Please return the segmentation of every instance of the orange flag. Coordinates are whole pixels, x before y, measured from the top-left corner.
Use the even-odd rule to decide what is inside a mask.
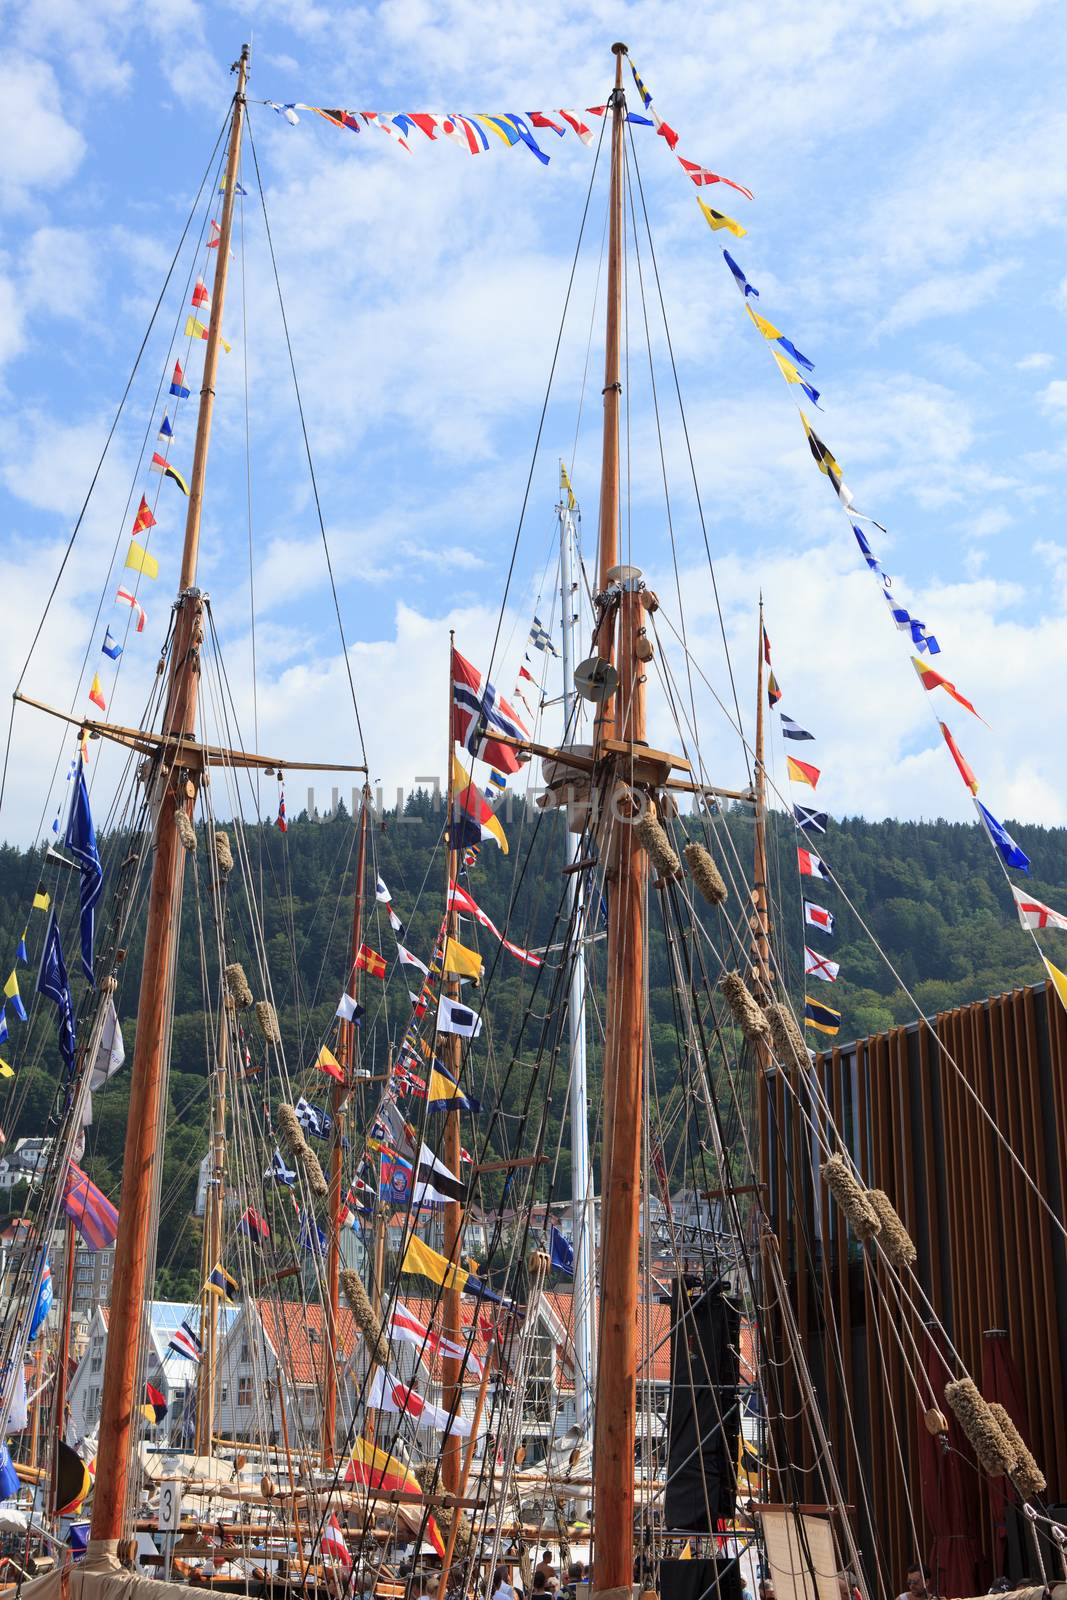
[[[978,781],[973,771],[959,749],[949,728],[943,723],[939,723],[945,741],[963,780],[973,795],[977,795],[979,787]]]
[[[88,696],[89,700],[99,707],[100,710],[106,712],[106,704],[99,676],[95,672],[92,681]]]
[[[976,710],[971,702],[959,693],[954,684],[921,659],[917,657],[912,657],[912,662],[924,689],[928,691],[940,687],[959,704],[981,720],[985,721]]]
[[[820,769],[789,756],[787,760],[787,769],[790,780],[806,784],[815,789],[820,777]]]

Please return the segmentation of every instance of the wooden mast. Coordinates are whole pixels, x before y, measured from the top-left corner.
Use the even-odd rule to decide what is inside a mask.
[[[770,932],[766,841],[766,784],[764,758],[765,722],[764,672],[765,654],[762,595],[759,604],[759,623],[754,787],[755,793],[755,823],[753,901],[754,913],[752,920],[753,950],[760,1003],[765,1004],[772,998],[770,978]],[[771,1057],[761,1041],[760,1064],[764,1071]]]
[[[59,1453],[55,1446],[58,1441],[66,1441],[66,1409],[68,1389],[68,1374],[73,1313],[73,1298],[77,1241],[73,1222],[68,1217],[65,1232],[64,1277],[62,1308],[53,1412],[53,1429],[52,1512],[57,1505]]]
[[[156,764],[149,778],[157,805],[153,864],[138,1011],[107,1346],[91,1530],[93,1543],[107,1542],[113,1555],[123,1533],[130,1488],[130,1463],[139,1399],[136,1388],[142,1318],[151,1287],[148,1281],[149,1241],[168,1026],[185,854],[177,833],[176,810],[191,812],[196,787],[178,755],[170,765]],[[163,724],[164,733],[180,740],[195,736],[203,603],[196,581],[199,539],[244,114],[249,50],[244,46],[238,63],[209,326]]]
[[[204,1244],[202,1255],[201,1317],[200,1334],[203,1350],[197,1385],[196,1450],[199,1455],[210,1456],[215,1428],[215,1407],[218,1352],[219,1296],[208,1292],[207,1282],[221,1256],[224,1218],[227,1093],[227,1063],[229,1028],[228,997],[223,976],[220,998],[214,1084],[213,1129],[210,1176],[205,1195]]]
[[[602,764],[601,804],[612,808],[606,821],[608,925],[606,1030],[604,1048],[605,1163],[602,1178],[601,1286],[594,1450],[594,1568],[597,1592],[623,1591],[628,1597],[632,1581],[637,1377],[637,1302],[644,1034],[644,934],[645,859],[625,803],[619,805],[616,788],[633,780],[633,754],[608,752]],[[643,603],[637,575],[617,575],[619,536],[619,333],[621,305],[625,102],[622,86],[624,45],[615,44],[616,76],[612,103],[612,126],[608,288],[598,579],[599,594],[607,594],[598,629],[598,654],[610,658],[612,609],[618,608],[616,655],[619,678],[617,697],[604,702],[598,722],[598,738],[633,746],[645,740],[644,679],[636,649],[643,626]]]
[[[328,1210],[328,1238],[326,1328],[326,1355],[323,1415],[322,1467],[326,1472],[335,1465],[337,1390],[337,1355],[340,1300],[340,1235],[342,1203],[342,1119],[356,1058],[356,1022],[344,1020],[340,1030],[340,1061],[345,1077],[345,1083],[334,1082],[331,1095],[332,1118]],[[364,785],[361,805],[350,954],[346,991],[358,1000],[360,988],[359,969],[356,964],[362,941],[362,921],[369,805],[369,786]]]
[[[447,785],[446,911],[442,941],[441,991],[456,1000],[461,992],[458,979],[448,980],[443,969],[448,938],[456,936],[458,918],[451,902],[451,886],[458,876],[458,852],[455,846],[453,759],[453,670],[454,632],[450,632],[448,710]],[[451,1428],[444,1438],[441,1453],[441,1479],[444,1490],[458,1495],[461,1476],[461,1449],[459,1435]],[[453,1284],[444,1289],[442,1301],[442,1334],[456,1346],[462,1342],[461,1290]],[[454,1356],[442,1358],[442,1406],[459,1416],[461,1408],[462,1363]],[[451,1199],[444,1208],[443,1229],[443,1253],[455,1265],[460,1265],[462,1206]],[[458,1110],[452,1109],[445,1114],[442,1159],[451,1172],[458,1175],[461,1167],[461,1140]],[[444,1055],[449,1073],[458,1084],[462,1062],[462,1043],[458,1034],[435,1035],[435,1046]]]

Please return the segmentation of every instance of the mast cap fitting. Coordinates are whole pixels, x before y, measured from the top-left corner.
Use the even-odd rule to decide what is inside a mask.
[[[620,564],[607,569],[606,577],[609,583],[618,584],[623,587],[636,586],[642,577],[642,570],[634,565]]]
[[[617,55],[622,54],[628,54],[628,47],[625,43],[617,42],[612,44],[612,53]]]

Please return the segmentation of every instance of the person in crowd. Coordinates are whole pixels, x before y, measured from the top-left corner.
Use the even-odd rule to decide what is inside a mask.
[[[897,1600],[929,1600],[930,1592],[928,1588],[925,1570],[921,1563],[915,1562],[907,1568],[905,1588],[904,1592],[899,1596]]]
[[[507,1568],[500,1564],[495,1570],[492,1576],[490,1591],[491,1600],[515,1600],[515,1591],[508,1579]]]

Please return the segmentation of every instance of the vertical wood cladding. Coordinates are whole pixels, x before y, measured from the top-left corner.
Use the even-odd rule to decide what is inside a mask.
[[[1067,1246],[1060,1231],[1067,1192],[1067,1017],[1053,992],[1040,984],[937,1015],[932,1029],[913,1024],[816,1056],[808,1082],[796,1068],[776,1070],[765,1084],[763,1127],[773,1143],[766,1164],[771,1231],[764,1251],[775,1250],[821,1399],[823,1421],[873,1584],[884,1593],[898,1593],[906,1567],[918,1553],[928,1559],[936,1537],[923,1502],[924,1409],[942,1401],[945,1371],[931,1350],[924,1297],[980,1389],[997,1336],[997,1361],[1016,1368],[1023,1418],[1015,1417],[1047,1478],[1049,1504],[1067,1501]],[[813,1123],[825,1133],[827,1104],[865,1183],[886,1190],[919,1250],[914,1280],[905,1274],[911,1305],[885,1262],[853,1237],[843,1215],[817,1179]],[[783,1326],[770,1297],[765,1327],[766,1358],[780,1361],[786,1418],[774,1424],[774,1459],[792,1464],[789,1481],[776,1484],[782,1499],[820,1503],[826,1496],[817,1442],[798,1402]],[[1006,1562],[1001,1494],[982,1478],[978,1518],[979,1577],[994,1576]],[[974,1495],[975,1470],[969,1458],[963,1467]]]

